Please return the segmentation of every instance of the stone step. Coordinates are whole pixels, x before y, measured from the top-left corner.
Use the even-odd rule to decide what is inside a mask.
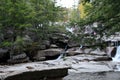
[[[34,62],[32,63],[26,63],[13,65],[9,66],[9,65],[0,66],[0,80],[62,80],[62,78],[68,75],[68,68],[70,67],[63,65],[51,64],[47,62]]]

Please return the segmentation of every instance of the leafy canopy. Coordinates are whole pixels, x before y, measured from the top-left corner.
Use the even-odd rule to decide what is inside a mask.
[[[79,38],[78,40],[82,43],[83,42],[84,44],[89,43],[91,46],[94,43],[100,43],[104,41],[102,41],[105,36],[107,37],[116,33],[116,32],[120,32],[120,8],[119,4],[120,6],[120,1],[118,0],[80,0],[80,6],[82,5],[82,9],[80,8],[80,12],[83,13],[79,15],[82,16],[79,21],[74,22],[72,23],[77,23],[78,27],[79,25],[80,31]],[[95,33],[95,35],[91,34],[85,35],[87,34],[84,34],[85,29],[86,25],[87,25],[93,29]],[[96,27],[93,26],[93,23],[96,22],[98,23],[98,26]],[[91,5],[86,5],[89,4]],[[77,37],[78,38],[78,35]]]

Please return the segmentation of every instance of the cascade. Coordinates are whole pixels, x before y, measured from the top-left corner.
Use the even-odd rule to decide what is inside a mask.
[[[68,48],[68,45],[66,45],[64,50],[62,51],[60,55],[56,60],[58,60],[66,57],[66,52]]]
[[[116,54],[112,59],[112,60],[116,62],[120,62],[120,46],[117,45],[119,45],[117,41],[115,44],[115,47],[117,47]]]

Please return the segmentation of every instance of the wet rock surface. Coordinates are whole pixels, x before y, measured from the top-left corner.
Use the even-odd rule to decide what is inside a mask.
[[[49,62],[39,62],[29,63],[23,64],[19,64],[8,66],[9,65],[0,66],[0,80],[62,80],[62,78],[68,74],[68,70],[69,66],[64,65],[60,64],[52,64],[48,61]]]
[[[101,50],[97,49],[86,48],[82,49],[78,47],[69,48],[65,53],[66,53],[66,57],[65,57],[61,59],[55,59],[65,50],[61,48],[60,49],[58,45],[54,44],[52,44],[51,48],[37,51],[36,55],[33,56],[34,60],[38,61],[42,61],[40,62],[24,63],[20,64],[10,65],[6,65],[0,66],[0,74],[1,80],[119,80],[120,78],[120,63],[118,62],[112,62],[110,56],[108,56],[106,52]],[[12,57],[11,57],[9,61],[13,61],[13,63],[18,63],[14,61],[16,61],[21,62],[27,59],[28,61],[26,62],[29,62],[29,59],[28,59],[26,54],[24,52],[23,54],[15,55]],[[49,59],[53,59],[54,56],[54,60],[44,61],[41,60],[46,60],[49,56]]]
[[[120,63],[118,62],[113,62],[110,60],[109,62],[109,59],[107,59],[107,57],[94,55],[88,55],[82,54],[84,55],[75,56],[67,58],[66,59],[65,63],[71,67],[68,72],[69,73],[68,76],[67,76],[62,80],[119,80],[120,78]],[[98,59],[101,58],[102,60],[102,61]],[[106,58],[107,60],[105,60],[103,59]],[[95,61],[96,60],[98,61]]]
[[[34,56],[34,60],[39,61],[45,60],[54,59],[58,57],[63,49],[57,48],[53,48],[49,49],[43,50],[38,51],[35,57]]]
[[[115,72],[109,71],[111,72],[107,71],[109,72],[104,71],[102,72],[92,72],[78,73],[74,73],[64,78],[63,80],[120,80],[120,75],[119,77],[120,73],[120,72]]]
[[[119,66],[120,68],[120,63],[116,62],[114,62],[107,60],[108,57],[104,56],[96,55],[80,54],[82,55],[70,56],[71,57],[66,57],[63,59],[55,60],[43,61],[39,62],[27,63],[12,65],[9,66],[7,65],[0,66],[0,74],[1,80],[3,79],[6,80],[29,80],[27,79],[31,80],[35,79],[36,80],[69,80],[119,80],[120,78],[120,71]],[[98,59],[100,58],[103,60],[101,61],[96,61],[94,60]],[[106,58],[106,61],[105,59]]]

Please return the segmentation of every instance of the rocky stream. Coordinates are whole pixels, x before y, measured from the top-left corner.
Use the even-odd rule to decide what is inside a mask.
[[[114,55],[114,57],[116,52],[119,53],[119,49],[116,51],[114,51],[114,47],[107,47],[107,52],[106,54],[106,50],[101,50],[98,48],[94,49],[90,48],[80,48],[79,46],[80,44],[79,43],[71,42],[68,43],[67,37],[58,33],[56,38],[56,36],[51,37],[52,41],[48,41],[42,42],[44,43],[39,46],[39,49],[33,49],[32,54],[30,53],[28,54],[27,52],[19,54],[15,54],[11,56],[8,55],[9,50],[5,49],[0,49],[0,59],[1,63],[0,68],[0,80],[120,80],[120,62],[114,62],[111,57]],[[65,55],[58,59],[59,56],[64,53]],[[65,50],[65,46],[67,45],[67,50]],[[59,38],[58,39],[58,34],[59,36]],[[113,53],[115,54],[110,54]]]

